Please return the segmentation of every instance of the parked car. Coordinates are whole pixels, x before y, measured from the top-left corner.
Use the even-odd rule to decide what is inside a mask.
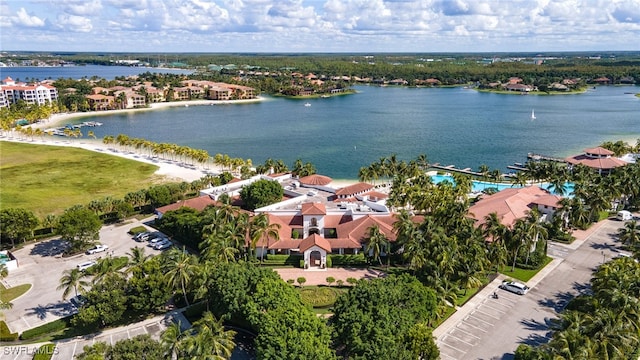
[[[141,242],[149,240],[150,234],[149,232],[142,232],[137,234],[132,238],[136,241]]]
[[[168,241],[168,239],[167,238],[163,236],[159,236],[149,240],[149,242],[148,246],[154,247],[155,245],[156,244],[163,241]]]
[[[86,298],[82,295],[78,295],[71,298],[70,301],[74,306],[78,308],[85,304],[86,302]]]
[[[617,219],[622,221],[631,220],[633,219],[633,216],[631,212],[624,210],[618,212],[616,217]]]
[[[77,265],[77,269],[81,271],[85,271],[96,264],[96,262],[94,261],[87,261]]]
[[[109,248],[108,247],[107,245],[102,245],[98,244],[100,245],[96,245],[86,251],[86,254],[90,255],[105,251]]]
[[[167,239],[165,240],[164,240],[155,244],[153,248],[156,250],[163,250],[168,248],[172,246],[173,245],[172,242]]]
[[[503,282],[500,286],[501,289],[509,291],[520,295],[524,295],[528,292],[530,288],[524,284],[519,282],[511,281],[503,281]]]

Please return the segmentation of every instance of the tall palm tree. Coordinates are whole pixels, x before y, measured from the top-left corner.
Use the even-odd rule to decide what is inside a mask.
[[[197,258],[194,256],[189,254],[184,248],[180,250],[176,248],[172,248],[167,254],[167,260],[164,265],[165,277],[166,281],[172,289],[180,289],[184,298],[186,305],[189,306],[190,304],[187,297],[187,290],[191,284],[197,265]]]
[[[626,223],[624,227],[618,230],[618,235],[620,240],[623,244],[627,244],[633,247],[637,246],[640,242],[640,225],[634,220]]]
[[[145,254],[145,249],[137,246],[133,248],[132,247],[130,252],[125,254],[129,257],[128,262],[129,267],[126,272],[131,272],[137,269],[142,269],[144,265],[152,256]]]
[[[180,322],[174,322],[169,325],[161,335],[160,340],[162,346],[163,346],[165,353],[170,359],[175,360],[182,357],[183,350],[184,344],[184,339],[189,334],[185,331],[182,331]]]
[[[387,258],[391,257],[390,256],[388,247],[390,243],[386,237],[379,229],[378,225],[374,225],[369,228],[368,234],[365,240],[366,244],[365,251],[372,254],[374,260],[378,260],[381,266],[382,264],[380,257],[382,251],[386,251]]]
[[[249,224],[249,236],[250,240],[251,256],[255,256],[255,251],[258,241],[262,239],[263,243],[261,254],[261,262],[263,259],[265,250],[264,249],[269,238],[277,240],[280,238],[279,234],[280,224],[270,223],[268,215],[266,213],[262,213],[252,218]]]
[[[77,297],[78,291],[82,292],[86,291],[89,284],[90,283],[82,279],[86,278],[86,274],[78,269],[76,268],[64,270],[62,278],[61,276],[59,287],[58,285],[57,290],[63,290],[63,299],[66,299],[71,291],[72,289]]]
[[[225,330],[221,320],[215,318],[213,314],[208,311],[204,313],[202,318],[194,323],[194,328],[196,335],[189,339],[190,346],[187,346],[190,358],[221,360],[229,359],[236,345],[234,339],[236,332],[232,330]]]

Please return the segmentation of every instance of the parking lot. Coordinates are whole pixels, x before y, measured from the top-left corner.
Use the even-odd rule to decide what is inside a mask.
[[[150,247],[144,242],[135,242],[127,232],[133,227],[144,226],[153,231],[146,223],[155,217],[151,217],[141,221],[133,219],[120,224],[104,226],[100,231],[100,243],[108,246],[108,250],[91,255],[81,254],[70,257],[62,257],[65,246],[64,242],[56,238],[28,245],[23,248],[12,252],[18,260],[19,268],[11,271],[7,277],[1,280],[5,286],[10,287],[28,283],[32,285],[31,289],[20,297],[12,301],[14,308],[4,311],[5,321],[12,332],[22,332],[26,330],[74,313],[76,309],[68,300],[62,300],[62,290],[57,290],[60,279],[64,271],[87,261],[95,261],[105,256],[125,256],[134,247],[144,247],[146,254],[156,255],[161,252]]]
[[[513,359],[513,353],[520,344],[536,345],[547,342],[551,334],[550,326],[571,299],[577,295],[589,291],[589,281],[595,268],[599,265],[621,255],[620,246],[615,234],[620,227],[624,226],[624,222],[613,220],[605,220],[593,227],[590,232],[580,232],[580,238],[570,245],[554,244],[553,251],[548,252],[555,259],[526,284],[532,288],[526,295],[518,295],[498,288],[505,276],[501,275],[483,289],[434,331],[442,359],[470,360],[474,359]],[[491,298],[494,291],[499,295],[498,299]]]

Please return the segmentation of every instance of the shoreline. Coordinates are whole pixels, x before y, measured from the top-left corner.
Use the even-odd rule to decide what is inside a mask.
[[[204,165],[195,165],[185,164],[179,161],[175,161],[147,155],[133,151],[120,149],[115,145],[106,145],[99,139],[72,139],[64,137],[58,137],[45,135],[43,138],[34,138],[34,140],[19,138],[12,134],[10,135],[4,134],[0,136],[0,144],[3,142],[11,142],[42,146],[58,146],[79,148],[85,150],[97,152],[112,156],[117,156],[131,160],[158,166],[158,170],[154,171],[154,175],[164,176],[171,179],[190,182],[201,178],[207,175],[212,175],[216,176],[225,171],[222,167],[209,162]],[[360,181],[357,179],[335,179],[331,184],[335,186],[342,187],[355,184]]]
[[[149,107],[141,108],[124,109],[97,111],[82,112],[62,113],[53,114],[49,119],[45,119],[29,125],[34,129],[38,128],[43,129],[62,126],[67,121],[91,117],[106,116],[122,114],[127,114],[165,109],[175,107],[201,106],[230,105],[265,101],[264,97],[259,96],[254,99],[232,100],[192,100],[173,102],[152,103]]]

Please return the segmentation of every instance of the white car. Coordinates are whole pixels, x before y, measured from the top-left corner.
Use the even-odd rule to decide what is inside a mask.
[[[108,247],[107,245],[96,245],[86,251],[86,254],[90,255],[105,251],[109,248]]]
[[[503,282],[500,286],[501,289],[509,291],[520,295],[524,295],[528,292],[530,288],[524,284],[519,282],[511,281],[503,281]]]
[[[77,265],[77,269],[81,271],[85,271],[96,264],[96,262],[94,261],[87,261]]]
[[[143,233],[139,233],[133,237],[134,240],[140,242],[148,240],[150,236],[150,233],[148,232],[141,232]]]
[[[148,246],[154,247],[156,244],[164,241],[168,241],[169,240],[165,237],[163,236],[159,236],[149,240]]]
[[[163,250],[168,248],[172,246],[172,242],[167,239],[164,240],[155,244],[153,247],[156,250]]]

